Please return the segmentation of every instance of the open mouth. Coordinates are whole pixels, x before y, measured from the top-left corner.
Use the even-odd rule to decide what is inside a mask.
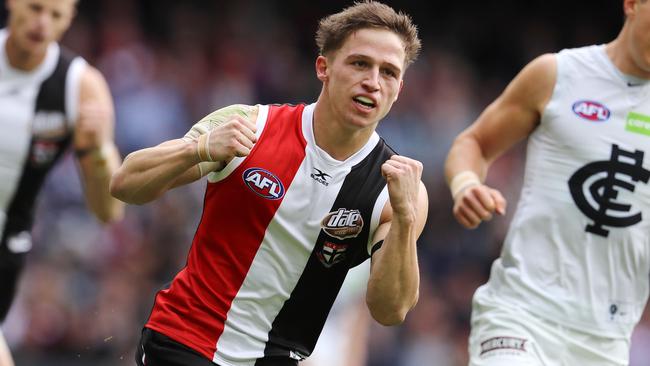
[[[32,42],[39,43],[43,42],[45,38],[43,35],[36,33],[28,33],[28,37]]]
[[[353,99],[356,103],[364,107],[364,108],[371,109],[375,107],[375,102],[371,99],[367,97],[361,96],[357,96],[353,98]]]

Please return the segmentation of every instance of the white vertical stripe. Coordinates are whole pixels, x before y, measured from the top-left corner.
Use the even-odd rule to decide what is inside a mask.
[[[17,189],[29,151],[31,139],[31,119],[33,115],[34,100],[36,96],[37,88],[33,86],[20,95],[8,97],[0,96],[0,119],[3,131],[0,135],[0,236],[4,231],[7,216],[7,211]]]
[[[65,87],[65,100],[64,98],[66,118],[68,122],[68,126],[71,127],[76,123],[79,115],[79,103],[81,82],[81,78],[87,66],[86,62],[82,57],[77,57],[71,62],[66,76]]]

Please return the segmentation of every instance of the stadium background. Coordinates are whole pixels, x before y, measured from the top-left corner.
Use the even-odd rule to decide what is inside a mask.
[[[378,130],[399,153],[421,160],[425,165],[424,179],[430,195],[429,221],[418,244],[422,277],[420,302],[401,327],[386,328],[370,323],[362,304],[363,274],[355,276],[342,293],[311,366],[380,366],[465,365],[470,302],[474,289],[486,280],[490,263],[497,254],[519,193],[523,151],[520,147],[496,163],[487,179],[509,199],[509,214],[473,231],[463,231],[451,216],[451,201],[443,179],[442,164],[453,137],[473,120],[525,63],[539,54],[582,45],[607,42],[615,37],[623,21],[621,1],[491,0],[485,1],[385,1],[389,4],[412,15],[423,39],[423,53],[406,75],[404,92]],[[321,88],[314,74],[315,47],[313,37],[318,19],[352,3],[348,1],[259,1],[85,0],[80,3],[78,16],[62,42],[88,59],[106,75],[116,102],[116,140],[123,154],[184,135],[194,121],[218,107],[234,103],[313,102]],[[200,213],[204,181],[181,188],[146,206],[129,206],[124,221],[102,229],[85,209],[74,162],[69,155],[51,176],[40,199],[34,233],[35,247],[21,285],[20,294],[3,329],[14,351],[18,365],[60,366],[77,365],[131,365],[140,328],[149,313],[155,291],[182,267]],[[650,365],[650,316],[646,315],[634,334],[631,366]]]

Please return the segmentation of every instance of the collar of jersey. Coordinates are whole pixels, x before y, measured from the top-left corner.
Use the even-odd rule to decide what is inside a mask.
[[[304,137],[307,141],[308,149],[312,149],[320,161],[332,167],[349,166],[354,166],[360,162],[371,152],[378,142],[379,138],[378,134],[374,132],[364,146],[348,158],[342,161],[338,160],[334,158],[324,150],[317,145],[315,141],[313,125],[313,116],[316,103],[312,103],[304,108],[302,118],[302,128]]]

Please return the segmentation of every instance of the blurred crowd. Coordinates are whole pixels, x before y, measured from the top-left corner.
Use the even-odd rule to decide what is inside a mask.
[[[380,124],[379,133],[401,154],[423,161],[425,168],[423,179],[428,189],[430,204],[428,224],[419,242],[421,278],[420,302],[400,327],[383,328],[370,320],[363,304],[365,267],[353,275],[342,292],[309,366],[465,366],[472,291],[486,281],[491,262],[497,256],[519,193],[524,152],[521,148],[497,161],[487,180],[502,191],[509,202],[508,214],[472,231],[463,230],[451,216],[451,199],[443,177],[443,162],[453,138],[475,118],[525,63],[538,54],[614,39],[623,17],[619,1],[540,1],[495,0],[480,2],[385,1],[389,4],[412,15],[424,41],[421,57],[406,73],[404,90],[389,116]],[[183,135],[197,119],[220,107],[234,103],[294,103],[315,101],[321,88],[313,67],[317,49],[312,38],[319,18],[351,4],[347,1],[195,0],[81,0],[77,19],[62,42],[97,66],[106,75],[116,104],[116,141],[123,155]],[[51,176],[40,198],[34,234],[35,246],[17,299],[3,329],[20,365],[60,366],[79,365],[132,365],[134,349],[156,293],[182,267],[201,212],[205,180],[180,188],[145,206],[128,206],[125,220],[107,227],[100,226],[84,207],[75,161],[68,155]],[[634,334],[631,366],[650,365],[650,314],[646,315]]]

